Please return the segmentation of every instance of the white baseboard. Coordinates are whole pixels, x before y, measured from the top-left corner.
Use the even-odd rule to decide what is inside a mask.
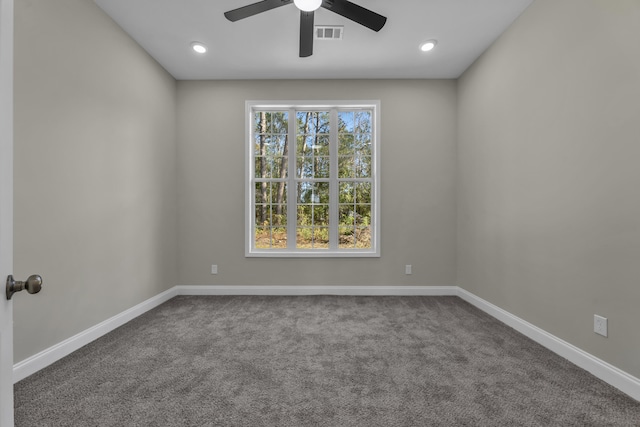
[[[601,360],[563,340],[457,286],[176,286],[62,342],[51,347],[14,365],[13,378],[15,383],[44,368],[100,337],[178,295],[263,295],[286,296],[319,295],[371,296],[457,296],[473,305],[533,340],[637,400],[640,401],[640,380],[608,363]]]
[[[13,380],[14,384],[59,360],[87,344],[108,333],[150,310],[169,300],[177,295],[177,289],[174,287],[131,308],[96,325],[20,362],[14,365],[13,370]]]
[[[260,295],[287,296],[322,295],[367,296],[458,296],[458,287],[454,286],[268,286],[176,286],[178,295]]]
[[[463,289],[458,288],[458,296],[473,305],[543,346],[566,359],[635,399],[640,401],[640,379],[633,376],[598,358],[563,340],[514,315]]]

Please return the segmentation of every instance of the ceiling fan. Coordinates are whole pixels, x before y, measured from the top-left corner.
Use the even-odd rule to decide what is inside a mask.
[[[314,11],[322,7],[360,24],[377,32],[385,25],[387,18],[372,11],[346,0],[264,0],[223,13],[227,19],[233,22],[273,9],[293,3],[300,9],[300,44],[299,57],[305,57],[311,56],[313,52],[314,20]]]

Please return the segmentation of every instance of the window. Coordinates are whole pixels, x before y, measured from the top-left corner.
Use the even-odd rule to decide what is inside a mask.
[[[379,135],[378,126],[379,102],[337,103],[280,103],[247,101],[247,113],[246,221],[246,256],[305,257],[379,256]]]

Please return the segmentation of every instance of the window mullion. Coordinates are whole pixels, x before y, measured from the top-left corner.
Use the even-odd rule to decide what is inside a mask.
[[[297,136],[296,132],[297,126],[297,116],[295,108],[291,108],[289,111],[288,133],[289,143],[288,170],[287,177],[287,249],[296,249],[297,207],[296,165],[297,155]]]
[[[330,181],[329,188],[330,192],[329,203],[329,221],[330,225],[329,232],[329,250],[336,251],[339,246],[339,238],[338,223],[339,217],[338,200],[339,202],[338,193],[338,129],[339,125],[338,120],[338,112],[336,108],[330,109],[330,138],[329,142],[330,164]]]

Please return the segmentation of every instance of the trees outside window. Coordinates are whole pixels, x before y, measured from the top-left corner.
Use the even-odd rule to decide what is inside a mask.
[[[379,256],[378,134],[377,127],[379,102],[321,104],[317,103],[289,104],[247,102],[248,141],[247,160],[247,256]]]

